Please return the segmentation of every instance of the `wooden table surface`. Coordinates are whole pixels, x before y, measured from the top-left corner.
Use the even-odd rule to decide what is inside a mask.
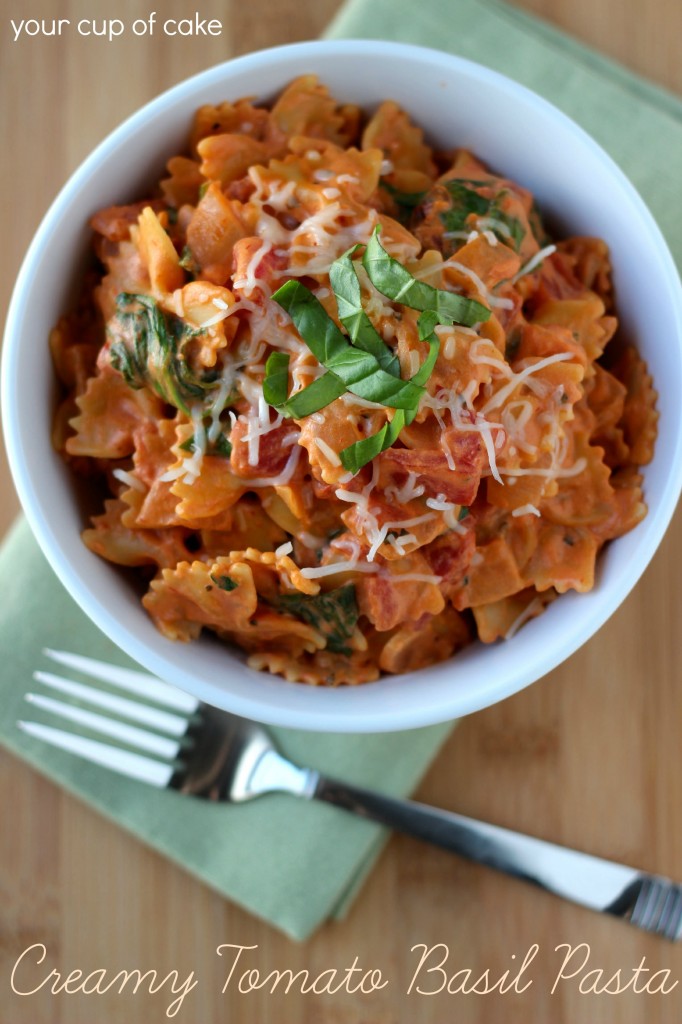
[[[682,984],[667,992],[580,993],[587,970],[599,988],[619,969],[622,988],[645,957],[639,987],[657,971],[669,972],[668,987],[682,979],[682,955],[676,947],[404,838],[393,838],[345,922],[329,924],[304,945],[297,945],[215,895],[4,753],[0,755],[0,1019],[3,1024],[148,1024],[165,1019],[166,998],[142,995],[13,995],[9,972],[19,954],[33,943],[45,943],[58,970],[138,967],[201,973],[202,983],[175,1018],[193,1024],[233,1021],[405,1024],[551,1022],[555,1024],[672,1024],[682,1019]],[[647,574],[611,621],[564,666],[522,694],[464,720],[419,789],[421,799],[682,879],[682,785],[678,729],[682,707],[678,647],[682,560],[682,522],[678,515]],[[208,0],[200,14],[223,20],[223,35],[207,40],[36,38],[13,43],[9,17],[142,17],[149,6],[130,0],[113,5],[39,1],[25,7],[4,5],[0,47],[3,233],[0,255],[0,307],[4,310],[22,253],[54,192],[96,142],[127,114],[171,83],[219,60],[263,46],[317,36],[339,5],[338,0]],[[523,5],[654,80],[682,93],[682,5],[677,0],[518,0]],[[382,969],[391,984],[372,995],[220,994],[224,976],[214,951],[224,941],[256,946],[260,968],[344,969],[353,962]],[[508,968],[516,969],[534,943],[539,950],[525,977],[533,982],[523,993],[405,995],[416,964],[411,946],[446,944],[448,976],[463,967],[496,980]],[[567,943],[590,955],[581,973],[552,989]],[[0,466],[0,530],[5,530],[17,507],[5,465]],[[185,16],[194,6],[171,0],[163,14]],[[440,983],[435,973],[421,980],[427,991]]]

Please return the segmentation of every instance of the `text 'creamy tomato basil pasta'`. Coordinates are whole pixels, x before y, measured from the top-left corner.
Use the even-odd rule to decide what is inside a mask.
[[[248,651],[248,665],[310,684],[354,684],[439,663],[476,638],[488,643],[511,635],[562,592],[592,588],[598,551],[645,516],[639,468],[651,459],[656,432],[655,393],[644,362],[617,334],[607,245],[594,237],[550,240],[530,194],[462,149],[434,153],[407,115],[389,100],[372,113],[339,102],[311,75],[293,81],[269,107],[242,100],[199,109],[186,156],[171,156],[165,177],[147,199],[102,210],[92,218],[97,259],[77,309],[61,319],[50,338],[57,371],[67,393],[56,416],[54,442],[76,472],[104,490],[102,509],[82,535],[89,548],[114,563],[136,568],[147,589],[141,603],[164,635],[190,641],[205,628]]]

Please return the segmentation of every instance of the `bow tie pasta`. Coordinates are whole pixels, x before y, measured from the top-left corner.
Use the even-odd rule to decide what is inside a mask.
[[[356,684],[440,662],[474,639],[489,643],[508,637],[566,590],[589,591],[601,546],[635,527],[645,514],[640,468],[651,459],[656,435],[655,390],[639,353],[619,337],[607,245],[596,237],[550,238],[529,192],[464,150],[434,151],[404,111],[388,100],[371,115],[334,98],[314,76],[291,82],[270,107],[243,100],[202,107],[196,114],[186,153],[169,158],[166,176],[144,200],[100,210],[92,219],[95,259],[77,308],[60,319],[51,336],[53,358],[64,394],[54,422],[54,443],[77,475],[90,481],[99,510],[82,536],[90,550],[135,574],[146,589],[141,603],[165,636],[188,642],[207,629],[245,650],[249,665],[309,684]]]

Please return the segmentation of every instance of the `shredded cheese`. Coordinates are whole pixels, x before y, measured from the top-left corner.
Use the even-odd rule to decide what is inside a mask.
[[[540,518],[541,514],[537,507],[529,503],[515,508],[512,512],[512,517],[519,517],[524,515],[531,514]]]
[[[256,278],[256,271],[262,259],[273,247],[273,242],[264,239],[258,249],[254,252],[245,269],[245,274],[243,278],[233,278],[233,285],[235,289],[243,290],[247,295],[258,289],[265,294],[269,296],[269,288],[265,281],[261,278]]]
[[[512,283],[516,283],[519,279],[533,270],[547,257],[556,251],[556,245],[551,244],[541,249],[529,260],[528,260],[512,278]]]
[[[456,269],[470,279],[485,302],[492,308],[496,308],[513,309],[514,305],[513,300],[502,297],[493,296],[479,276],[472,269],[461,263],[455,260],[450,259],[443,265],[446,267],[450,266]]]
[[[493,231],[502,235],[508,239],[512,239],[512,232],[506,223],[497,218],[487,217],[478,217],[476,220],[477,225],[484,233],[487,237],[489,231]],[[494,244],[497,244],[497,237]]]
[[[131,473],[121,468],[115,468],[112,472],[112,474],[116,479],[125,484],[132,489],[141,492],[146,492],[147,488],[143,482]]]
[[[504,639],[509,639],[514,636],[521,626],[524,624],[538,612],[542,610],[543,605],[540,598],[536,596],[524,609],[512,623],[504,635]]]
[[[327,459],[332,466],[341,466],[342,464],[338,454],[331,448],[329,444],[320,437],[316,437],[314,440],[317,447]]]
[[[399,488],[394,484],[390,484],[385,488],[384,492],[386,496],[396,501],[399,505],[403,505],[412,500],[419,497],[423,494],[425,489],[423,485],[417,483],[420,474],[410,472],[405,483]],[[427,499],[427,505],[429,504]]]
[[[293,445],[292,450],[285,467],[280,476],[248,479],[248,488],[271,487],[276,487],[289,483],[296,469],[300,455],[301,449],[299,445]]]
[[[520,384],[528,381],[532,374],[536,373],[547,366],[561,361],[565,361],[573,358],[573,354],[569,352],[560,352],[542,359],[527,366],[520,372],[509,371],[510,378],[507,384],[496,392],[488,401],[481,411],[484,415],[490,411],[499,407]]]
[[[300,570],[302,576],[306,578],[311,579],[332,575],[349,571],[353,571],[367,573],[374,573],[379,571],[380,566],[361,563],[357,559],[340,561],[329,565],[314,567],[305,567]]]

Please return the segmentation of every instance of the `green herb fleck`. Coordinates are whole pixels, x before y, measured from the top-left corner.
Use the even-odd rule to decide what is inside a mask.
[[[184,245],[179,262],[179,265],[186,270],[191,277],[195,278],[200,275],[201,269],[198,263],[192,253],[188,245]]]
[[[230,592],[234,590],[238,587],[238,582],[233,579],[228,575],[217,576],[210,573],[210,578],[216,586],[225,591]]]
[[[215,456],[225,458],[230,458],[232,450],[232,445],[228,438],[224,433],[220,433],[216,439],[207,443],[206,450],[207,455]],[[178,447],[183,451],[192,452],[195,450],[195,442],[194,433]]]
[[[427,191],[407,192],[400,190],[396,188],[384,179],[380,179],[379,185],[391,196],[396,207],[396,214],[398,221],[404,225],[409,224],[414,211],[423,201],[428,193]]]
[[[522,340],[522,332],[519,328],[515,328],[510,334],[506,343],[505,350],[505,360],[510,364],[516,356]]]
[[[463,521],[470,513],[470,509],[466,506],[461,506],[458,515],[458,521]]]

